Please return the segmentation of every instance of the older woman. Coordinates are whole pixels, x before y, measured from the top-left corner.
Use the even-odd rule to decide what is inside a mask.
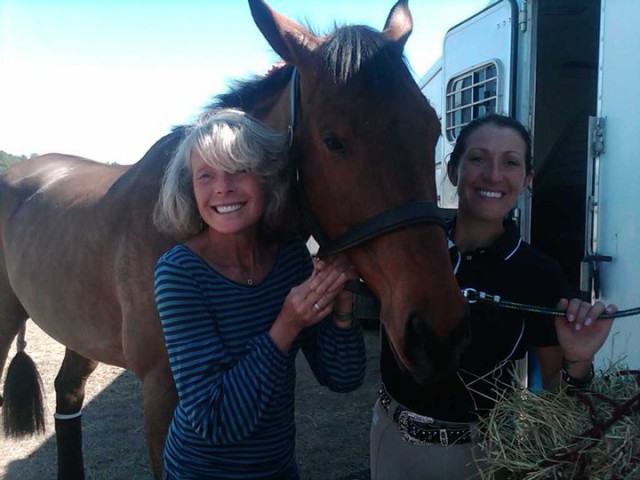
[[[295,355],[301,348],[319,382],[336,391],[351,391],[362,383],[366,364],[362,328],[352,319],[352,295],[342,289],[346,280],[355,276],[345,257],[312,261],[303,239],[283,229],[288,183],[285,172],[286,138],[238,110],[218,110],[188,130],[167,169],[154,217],[159,228],[188,239],[172,248],[158,260],[155,270],[155,296],[179,399],[163,452],[166,479],[237,479],[296,478],[294,409]]]

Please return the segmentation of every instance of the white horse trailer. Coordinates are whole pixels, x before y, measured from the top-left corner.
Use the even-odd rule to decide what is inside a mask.
[[[529,128],[533,135],[534,179],[531,193],[519,203],[514,213],[519,219],[524,238],[560,261],[570,281],[587,297],[615,303],[622,309],[637,307],[640,303],[640,129],[640,57],[640,0],[503,0],[489,3],[486,8],[449,30],[444,39],[442,56],[420,81],[422,91],[439,113],[442,124],[442,136],[437,147],[439,202],[442,207],[456,208],[455,188],[447,181],[445,164],[460,128],[474,118],[493,111],[512,116]],[[602,368],[614,361],[640,369],[640,315],[616,320],[609,339],[596,358],[596,366]]]

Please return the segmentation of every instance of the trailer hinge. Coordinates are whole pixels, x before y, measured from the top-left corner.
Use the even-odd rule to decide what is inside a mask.
[[[593,130],[592,135],[592,152],[594,156],[597,156],[603,154],[605,149],[605,122],[603,117],[597,117]]]
[[[519,20],[518,20],[520,32],[527,32],[528,20],[527,7],[528,1],[524,0],[520,3],[519,12]]]
[[[581,263],[580,280],[580,289],[585,300],[590,300],[594,297],[599,298],[601,293],[600,266],[601,262],[612,262],[612,257],[598,252],[598,227],[601,213],[599,206],[600,165],[605,148],[605,133],[606,117],[588,116],[588,139],[587,143],[588,153],[586,173],[585,236],[585,256]]]
[[[582,299],[586,301],[591,301],[592,299],[591,295],[596,298],[600,298],[601,293],[600,272],[600,263],[605,262],[612,262],[613,258],[611,256],[595,254],[585,256],[581,263],[581,287],[580,285]]]

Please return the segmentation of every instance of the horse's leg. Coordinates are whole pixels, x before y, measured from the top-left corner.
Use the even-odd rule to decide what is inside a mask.
[[[58,457],[58,480],[84,480],[84,471],[82,445],[81,411],[84,400],[86,380],[97,366],[98,362],[90,360],[67,348],[62,365],[55,380],[56,400],[55,426]]]
[[[150,466],[154,479],[162,479],[163,453],[165,440],[177,401],[177,396],[169,364],[161,326],[151,292],[145,298],[134,284],[128,285],[127,281],[140,275],[140,273],[130,273],[120,284],[123,314],[123,344],[128,368],[142,381],[143,407],[143,425]],[[130,292],[136,292],[135,298]]]
[[[168,364],[164,361],[156,364],[154,368],[144,374],[142,378],[143,384],[144,430],[152,470],[155,479],[160,479],[162,471],[162,457],[164,442],[177,400],[176,392]]]

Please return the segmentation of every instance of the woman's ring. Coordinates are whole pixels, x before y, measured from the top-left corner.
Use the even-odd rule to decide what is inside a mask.
[[[313,308],[317,311],[319,311],[321,309],[320,305],[316,302],[313,304]]]

